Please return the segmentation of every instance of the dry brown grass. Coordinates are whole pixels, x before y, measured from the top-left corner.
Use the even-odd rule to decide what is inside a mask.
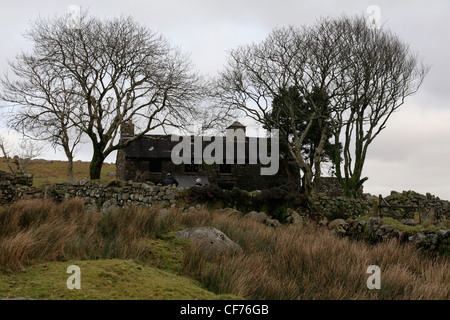
[[[207,288],[214,291],[231,293],[251,299],[442,299],[446,300],[450,298],[450,278],[448,257],[434,258],[421,253],[413,246],[400,244],[394,241],[373,246],[362,242],[352,242],[346,239],[340,239],[327,230],[319,229],[311,225],[289,226],[273,229],[244,218],[238,219],[218,216],[209,223],[222,230],[245,249],[245,254],[233,257],[219,256],[213,261],[208,261],[194,248],[185,254],[184,267],[185,271],[207,285]],[[381,269],[381,290],[368,290],[366,282],[369,276],[366,272],[368,265],[378,265]]]
[[[156,221],[156,216],[161,208],[157,207],[150,209],[138,209],[133,207],[113,210],[104,215],[98,212],[86,212],[82,199],[72,199],[56,204],[50,200],[28,200],[20,201],[8,207],[0,213],[0,269],[8,271],[15,271],[20,270],[34,261],[59,261],[69,259],[88,259],[107,258],[140,259],[146,253],[146,240],[159,232],[161,222]]]
[[[187,247],[184,252],[182,272],[202,282],[208,289],[217,293],[229,293],[251,299],[439,299],[448,300],[450,296],[449,260],[445,257],[432,257],[422,253],[412,246],[391,242],[374,245],[338,238],[326,229],[320,229],[310,224],[272,228],[238,215],[229,216],[204,209],[183,211],[177,208],[168,209],[163,218],[157,217],[162,207],[155,207],[142,209],[133,207],[112,210],[106,214],[85,211],[82,200],[74,199],[57,204],[47,200],[21,201],[0,212],[0,269],[6,271],[17,271],[36,261],[50,261],[72,259],[89,259],[108,258],[131,259],[146,262],[148,250],[148,240],[185,227],[198,226],[217,227],[243,248],[244,254],[231,256],[221,255],[209,260],[194,246]],[[378,265],[381,269],[381,290],[368,290],[366,283],[368,276],[366,270],[369,265]]]

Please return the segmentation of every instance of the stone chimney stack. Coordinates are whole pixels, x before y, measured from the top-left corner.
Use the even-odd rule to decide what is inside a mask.
[[[119,180],[128,180],[131,178],[129,173],[131,168],[133,168],[133,165],[129,163],[126,159],[126,155],[124,149],[120,148],[117,152],[116,159],[116,178]],[[129,138],[134,137],[135,134],[134,129],[134,125],[130,119],[129,121],[123,122],[120,126],[120,134],[121,139],[125,139]]]
[[[245,126],[238,121],[233,122],[229,127],[225,128],[227,129],[234,129],[232,130],[242,129],[246,134],[246,126]]]
[[[134,129],[134,125],[132,122],[132,120],[127,121],[129,122],[123,122],[121,125],[121,138],[132,137],[134,137],[135,133]]]

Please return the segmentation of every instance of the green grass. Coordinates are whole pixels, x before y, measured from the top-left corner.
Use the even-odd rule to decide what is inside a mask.
[[[146,260],[147,258],[147,263],[155,267],[177,273],[181,271],[184,250],[185,246],[190,242],[184,239],[178,239],[174,236],[174,232],[171,232],[163,237],[163,239],[149,239],[147,243],[148,250]]]
[[[231,295],[217,295],[204,289],[197,281],[163,270],[154,267],[141,265],[131,260],[124,260],[113,259],[109,260],[93,260],[38,263],[28,267],[22,272],[0,274],[0,299],[23,297],[45,300],[115,300],[119,299],[136,300],[184,300],[199,299],[203,300],[238,299],[238,297]],[[76,265],[80,267],[81,275],[81,289],[68,289],[66,283],[71,274],[65,273],[69,265]]]

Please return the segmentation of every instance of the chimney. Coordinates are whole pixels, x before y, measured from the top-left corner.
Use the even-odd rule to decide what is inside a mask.
[[[121,138],[130,137],[134,137],[135,134],[134,129],[134,124],[133,124],[131,119],[127,122],[123,122],[121,125]]]
[[[245,126],[238,121],[233,122],[229,127],[225,128],[227,129],[234,129],[232,130],[242,129],[246,134],[246,126]]]

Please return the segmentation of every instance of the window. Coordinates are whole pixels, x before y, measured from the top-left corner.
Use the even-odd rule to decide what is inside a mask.
[[[184,172],[186,173],[191,172],[198,172],[198,164],[185,164],[184,168]]]
[[[149,171],[152,172],[162,172],[162,159],[151,159],[149,162]]]
[[[231,164],[220,164],[220,165],[219,169],[220,173],[231,173]]]

